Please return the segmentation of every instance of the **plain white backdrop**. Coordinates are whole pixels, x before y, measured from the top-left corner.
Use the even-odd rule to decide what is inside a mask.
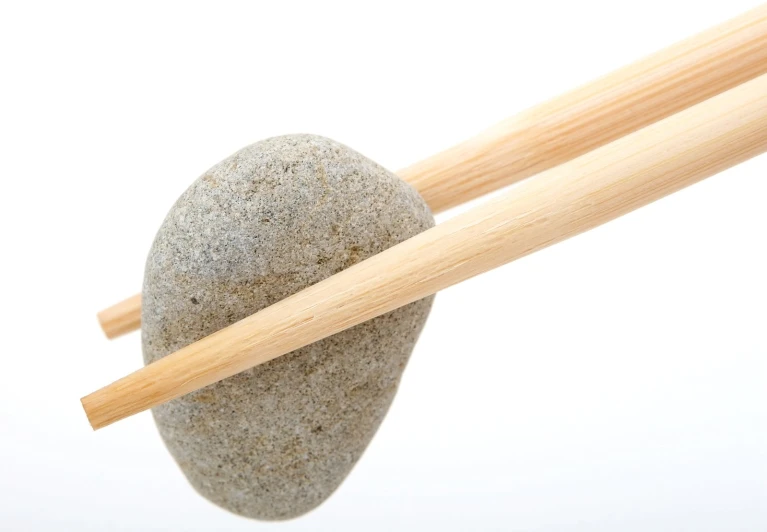
[[[308,131],[340,140],[394,171],[442,149],[506,117],[747,10],[755,1],[648,0],[635,2],[549,0],[536,2],[395,3],[169,2],[3,2],[0,6],[0,184],[2,363],[0,393],[0,530],[20,530],[291,530],[728,531],[767,530],[767,157],[760,157],[602,227],[441,293],[405,374],[397,399],[368,451],[336,494],[312,514],[287,523],[260,523],[233,516],[202,499],[189,486],[161,442],[148,412],[93,433],[78,398],[142,365],[138,334],[108,343],[98,329],[94,312],[140,289],[144,261],[155,232],[172,203],[199,174],[240,147],[269,136]]]

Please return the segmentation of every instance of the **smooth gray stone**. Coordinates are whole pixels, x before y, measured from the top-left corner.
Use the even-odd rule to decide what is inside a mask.
[[[245,148],[219,163],[194,182],[170,210],[155,239],[147,260],[143,289],[142,330],[144,361],[148,364],[327,277],[435,225],[431,213],[420,196],[397,176],[345,146],[318,136],[292,135],[268,139]],[[252,518],[271,520],[294,518],[316,507],[338,487],[365,449],[386,414],[410,354],[427,317],[433,298],[426,298],[152,410],[164,442],[195,489],[211,501],[235,513]]]

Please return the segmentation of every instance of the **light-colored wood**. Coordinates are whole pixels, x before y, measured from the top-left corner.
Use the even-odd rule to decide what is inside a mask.
[[[112,339],[137,329],[140,328],[141,318],[141,295],[138,294],[100,312],[97,316],[101,327],[108,339]]]
[[[435,214],[560,164],[767,72],[767,4],[582,87],[511,118],[473,138],[401,171],[398,175],[416,188]],[[132,313],[123,319],[139,328],[140,309],[125,307]],[[133,330],[126,328],[121,333]]]
[[[631,65],[502,122],[478,136],[401,171],[399,175],[415,187],[435,213],[450,208],[565,162],[767,72],[767,5],[763,5],[732,20],[672,46]]]
[[[767,150],[767,74],[572,161],[527,180],[505,194],[391,248],[147,366],[81,399],[93,428],[99,428],[208,385],[360,323],[604,223]]]

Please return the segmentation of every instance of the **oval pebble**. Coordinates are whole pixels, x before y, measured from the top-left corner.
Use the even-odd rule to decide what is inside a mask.
[[[143,289],[142,334],[144,361],[148,364],[433,226],[433,216],[418,193],[395,175],[342,144],[316,135],[290,135],[264,140],[240,150],[199,177],[177,201],[162,224],[147,259]],[[265,520],[291,519],[316,507],[338,487],[360,457],[382,421],[394,397],[400,378],[429,312],[432,298],[426,298],[153,409],[153,414],[163,440],[193,487],[207,499],[239,515]]]

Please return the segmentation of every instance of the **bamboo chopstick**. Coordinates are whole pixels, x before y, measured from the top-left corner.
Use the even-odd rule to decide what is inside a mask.
[[[767,5],[762,5],[736,18],[668,48],[584,86],[504,121],[475,137],[403,170],[397,174],[416,188],[435,214],[565,162],[767,72]],[[110,339],[140,328],[140,300],[133,297],[99,313],[101,327]]]
[[[90,423],[96,429],[203,387],[409,303],[599,225],[743,161],[767,150],[767,74],[526,181],[511,191],[366,260],[145,367],[81,399]]]

